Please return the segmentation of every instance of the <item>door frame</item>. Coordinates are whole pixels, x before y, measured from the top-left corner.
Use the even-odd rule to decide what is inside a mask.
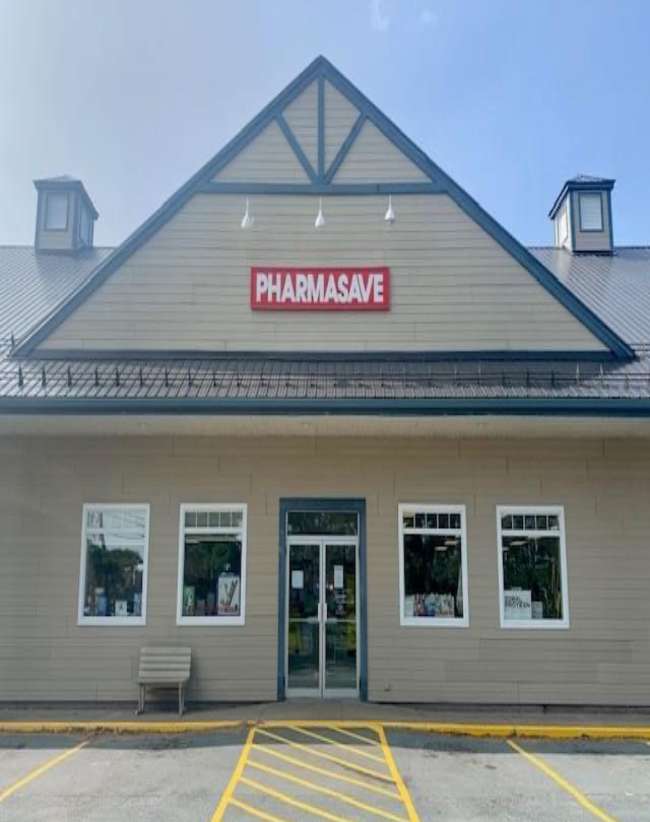
[[[288,698],[299,698],[303,697],[329,699],[336,698],[350,698],[357,699],[359,695],[359,626],[360,622],[359,607],[359,536],[340,535],[332,536],[314,535],[296,535],[285,538],[287,547],[285,568],[286,580],[290,579],[290,555],[292,545],[317,545],[319,550],[319,603],[318,614],[319,636],[319,683],[316,689],[289,688],[288,679],[289,654],[285,653],[285,672],[286,690]],[[355,555],[355,673],[356,688],[351,689],[326,688],[326,635],[327,621],[323,609],[326,585],[327,546],[354,545]],[[285,610],[285,629],[287,638],[290,618],[289,611],[289,598],[287,595]]]
[[[368,684],[367,643],[367,569],[366,542],[366,500],[362,498],[297,498],[280,498],[279,506],[278,625],[277,669],[277,700],[284,700],[286,696],[287,612],[287,576],[286,571],[288,559],[287,542],[287,520],[289,512],[299,511],[318,512],[327,511],[356,513],[358,517],[358,553],[357,576],[358,604],[357,618],[358,622],[357,647],[359,700],[367,702]],[[317,536],[327,538],[326,534]]]

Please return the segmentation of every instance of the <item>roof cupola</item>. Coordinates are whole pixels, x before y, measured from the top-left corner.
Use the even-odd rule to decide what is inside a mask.
[[[613,250],[613,239],[611,193],[616,180],[586,175],[578,175],[565,182],[549,213],[554,225],[554,238],[556,247],[563,248],[575,253],[596,253],[611,254]]]
[[[56,177],[40,179],[33,181],[38,193],[35,240],[36,251],[74,253],[93,246],[94,222],[99,216],[81,180],[64,175]]]

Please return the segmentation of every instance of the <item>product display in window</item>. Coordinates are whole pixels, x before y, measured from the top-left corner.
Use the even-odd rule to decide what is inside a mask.
[[[563,609],[562,552],[559,515],[554,513],[504,513],[501,518],[501,553],[503,584],[503,616],[505,621],[521,622],[528,621],[562,620],[564,616]]]
[[[404,592],[403,613],[404,618],[420,618],[453,620],[464,618],[463,577],[463,550],[460,511],[423,511],[403,511],[402,519],[403,588]]]
[[[186,534],[184,547],[182,616],[187,617],[226,617],[239,616],[241,612],[241,558],[242,542],[237,534]]]

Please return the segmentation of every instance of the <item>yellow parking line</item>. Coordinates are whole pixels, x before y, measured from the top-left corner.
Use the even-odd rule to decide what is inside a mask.
[[[396,765],[383,727],[379,726],[378,732],[384,754],[395,783],[396,784],[408,813],[409,822],[420,822],[419,817],[415,808],[409,792]]]
[[[240,781],[253,789],[266,794],[280,801],[292,806],[329,820],[332,822],[353,822],[355,821],[345,817],[341,817],[330,813],[325,810],[293,798],[281,792],[243,776]]]
[[[385,811],[360,801],[350,796],[303,779],[285,771],[284,772],[248,759],[248,766],[257,769],[261,771],[297,784],[314,791],[331,797],[378,816],[397,822],[409,822],[405,818]]]
[[[337,725],[325,725],[324,727],[335,731],[340,734],[347,736],[351,738],[355,738],[366,743],[371,746],[380,747],[380,743],[373,739],[346,729]],[[367,727],[375,733],[376,733],[375,726],[369,726]]]
[[[251,815],[264,820],[267,822],[289,822],[286,820],[258,809],[236,798],[231,798],[230,804],[237,807]]]
[[[0,794],[0,802],[4,801],[23,787],[30,783],[49,770],[66,759],[74,755],[88,744],[90,740],[86,739],[77,745],[53,757],[24,776],[5,789]]]
[[[248,733],[245,743],[236,766],[226,787],[223,793],[212,817],[212,822],[220,822],[231,799],[236,786],[244,770],[250,751],[255,733],[255,729],[251,728]]]
[[[356,747],[335,741],[330,738],[298,726],[294,726],[292,730],[332,745],[343,750],[347,753],[353,753],[382,764],[386,764],[384,758],[357,749]]]
[[[306,745],[301,743],[297,743],[284,737],[261,728],[257,728],[257,733],[267,736],[311,755],[331,761],[344,767],[375,778],[393,785],[394,780],[389,776],[353,763],[322,751],[317,751]]]
[[[604,822],[616,822],[615,819],[588,799],[588,797],[562,776],[543,760],[539,757],[526,751],[512,740],[506,740],[509,746],[544,773],[569,794],[583,807],[587,810],[594,816]]]
[[[275,750],[272,746],[266,745],[259,745],[254,743],[252,746],[253,750],[262,752],[267,755],[270,755],[293,765],[310,771],[317,774],[363,788],[367,790],[392,799],[401,803],[401,798],[399,794],[394,791],[385,789],[355,778],[322,768],[313,765],[294,758]]]

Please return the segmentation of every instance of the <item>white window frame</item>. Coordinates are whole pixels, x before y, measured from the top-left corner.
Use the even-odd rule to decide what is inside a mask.
[[[500,627],[504,629],[524,629],[547,630],[566,629],[570,628],[568,585],[565,528],[564,506],[554,505],[530,506],[522,505],[501,505],[496,508],[497,526],[497,546],[499,597]],[[559,537],[560,549],[560,564],[562,592],[562,619],[506,620],[504,614],[504,580],[502,554],[504,533],[509,536],[546,537],[550,536]],[[510,530],[503,532],[502,525],[502,517],[508,515],[522,515],[524,514],[549,515],[558,517],[559,530],[540,530],[532,529]]]
[[[70,197],[68,192],[57,192],[51,191],[46,193],[44,206],[43,225],[43,230],[48,231],[60,231],[64,232],[68,230],[70,215]],[[65,224],[62,226],[52,226],[48,225],[48,218],[50,214],[50,200],[54,197],[58,197],[65,198]]]
[[[466,505],[446,504],[399,503],[398,508],[398,536],[399,582],[399,609],[401,626],[416,627],[464,628],[469,626],[468,551],[466,527]],[[461,537],[461,567],[463,591],[463,617],[445,617],[441,618],[433,617],[416,617],[406,616],[404,612],[405,587],[404,568],[404,534],[442,534],[457,535]],[[441,513],[460,514],[461,522],[461,529],[420,529],[414,528],[405,529],[403,525],[403,515],[410,511],[415,511],[423,513]]]
[[[176,622],[178,626],[243,626],[245,622],[246,592],[247,513],[247,503],[182,503],[180,507],[179,522],[177,607]],[[185,537],[186,531],[193,534],[232,534],[234,530],[241,531],[241,589],[240,612],[239,616],[184,616],[182,612],[183,601]],[[242,513],[242,527],[192,527],[185,529],[185,513],[194,512],[215,512],[236,511]]]
[[[78,616],[77,625],[82,626],[146,626],[148,570],[150,507],[149,503],[85,503],[82,508],[81,556],[80,564],[78,604]],[[141,616],[129,616],[125,617],[111,616],[88,616],[84,614],[86,589],[87,549],[87,528],[88,512],[98,510],[142,510],[145,515],[145,528],[142,591],[142,611]]]
[[[563,246],[568,242],[569,226],[568,206],[565,204],[560,213],[559,218],[559,245]]]
[[[600,192],[587,191],[578,193],[580,221],[580,231],[584,233],[602,233],[604,230],[604,217],[603,198]],[[583,223],[583,200],[586,198],[597,199],[599,203],[600,222],[600,226],[596,228],[585,227]]]

